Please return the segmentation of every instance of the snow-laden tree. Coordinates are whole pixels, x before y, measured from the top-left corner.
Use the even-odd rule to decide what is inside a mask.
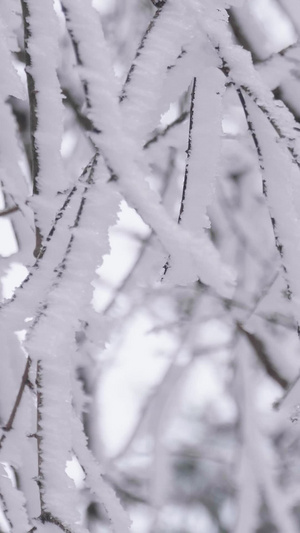
[[[71,0],[0,0],[0,173],[2,198],[0,264],[3,295],[0,312],[1,344],[0,369],[0,531],[18,533],[63,531],[67,533],[101,532],[244,533],[297,533],[300,521],[300,447],[298,419],[300,415],[299,357],[300,347],[300,45],[300,9],[298,0]],[[121,368],[131,385],[132,409],[122,409],[126,394],[113,374]],[[119,448],[110,449],[104,422],[114,417]],[[18,274],[23,278],[10,296],[7,290]]]

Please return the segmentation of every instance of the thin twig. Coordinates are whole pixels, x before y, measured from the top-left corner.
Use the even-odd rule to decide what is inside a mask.
[[[155,27],[157,20],[161,13],[164,6],[165,2],[159,2],[163,4],[158,8],[148,26],[145,33],[142,38],[141,42],[136,52],[135,58],[129,69],[125,82],[123,86],[120,98],[120,102],[127,98],[127,88],[131,81],[134,71],[136,67],[136,61],[141,54],[142,49],[144,49],[146,43],[149,35]]]
[[[40,169],[39,158],[36,140],[35,137],[38,125],[38,108],[36,87],[34,78],[31,73],[31,68],[32,64],[31,57],[29,50],[29,41],[32,35],[31,33],[30,20],[30,12],[27,0],[21,0],[22,13],[24,29],[24,40],[26,72],[27,85],[29,102],[30,114],[31,154],[31,167],[33,190],[33,195],[39,195],[39,190],[37,184],[37,179]],[[39,253],[42,242],[42,237],[41,230],[36,223],[35,231],[36,229],[36,244],[34,252],[34,256],[37,257]]]
[[[18,211],[19,211],[19,206],[14,206],[9,208],[8,208],[1,211],[0,212],[0,217],[6,216]]]
[[[72,533],[70,529],[66,526],[63,524],[61,520],[54,516],[49,512],[43,512],[38,519],[40,521],[44,524],[47,523],[51,523],[55,525],[61,529],[64,533]]]
[[[74,97],[69,89],[63,86],[62,91],[64,95],[66,103],[70,106],[74,113],[77,119],[79,125],[86,131],[90,133],[96,133],[99,131],[94,127],[93,123],[90,118],[88,118],[81,110],[81,105],[77,102],[75,97]],[[89,140],[95,149],[95,145],[89,136]],[[87,87],[86,83],[83,87]]]
[[[241,88],[236,88],[237,93],[241,103],[245,116],[250,134],[251,134],[257,153],[259,161],[261,171],[262,175],[262,185],[263,193],[268,202],[268,197],[267,186],[266,181],[264,177],[264,164],[262,152],[255,130],[254,126],[252,122],[246,102]],[[274,235],[275,243],[277,250],[281,259],[282,267],[286,275],[287,273],[287,269],[284,262],[284,247],[282,242],[281,242],[277,232],[277,227],[276,220],[274,216],[270,214],[271,221]],[[292,296],[292,291],[289,283],[286,279],[286,293],[289,300],[291,300]],[[300,337],[300,328],[298,324],[297,330]]]
[[[30,357],[28,357],[26,363],[24,371],[22,377],[18,393],[15,400],[12,410],[6,425],[2,429],[6,432],[2,434],[0,441],[0,449],[1,449],[6,438],[8,432],[12,430],[14,421],[19,407],[21,402],[26,385],[28,384],[29,372],[32,362]]]
[[[71,107],[73,111],[76,116],[78,123],[85,131],[90,132],[94,132],[93,124],[89,118],[81,111],[81,107],[74,97],[69,89],[64,86],[62,90],[66,98],[66,103]],[[188,111],[183,111],[177,118],[160,131],[156,132],[144,145],[143,149],[148,149],[151,145],[157,143],[161,139],[168,135],[168,133],[174,129],[177,126],[183,123],[188,117],[190,112]],[[93,146],[95,146],[93,142],[89,136],[89,139]]]
[[[75,238],[74,236],[74,232],[72,232],[67,245],[63,256],[59,264],[54,268],[55,278],[48,289],[47,294],[47,300],[41,301],[35,315],[34,319],[29,328],[26,339],[28,341],[30,335],[38,324],[42,316],[44,316],[46,310],[49,306],[48,299],[53,290],[58,287],[61,280],[63,276],[66,271],[68,258],[72,250]],[[94,158],[94,163],[91,167],[87,180],[86,185],[83,190],[80,202],[73,225],[71,229],[76,229],[79,225],[80,221],[86,202],[86,196],[90,186],[94,183],[93,178],[97,160],[97,157]]]
[[[72,198],[78,189],[78,185],[76,183],[72,188],[65,199],[62,206],[58,211],[56,215],[52,226],[43,244],[40,249],[38,256],[35,262],[30,271],[10,300],[6,301],[4,304],[0,305],[0,310],[8,306],[17,299],[18,295],[20,292],[30,280],[38,269],[41,261],[42,261],[47,251],[49,245],[57,229],[58,224],[63,217],[69,205]],[[91,172],[97,160],[98,154],[95,154],[91,159],[84,169],[79,179],[82,181],[86,174]]]
[[[162,137],[166,136],[169,132],[171,130],[178,125],[184,122],[189,115],[189,111],[184,111],[181,115],[167,126],[161,131],[158,132],[150,139],[144,144],[144,149],[148,149],[152,144],[158,142]]]
[[[187,186],[189,169],[189,160],[191,155],[192,147],[192,137],[194,122],[194,108],[196,91],[197,83],[197,78],[195,77],[193,81],[192,89],[191,94],[190,117],[189,133],[188,138],[187,158],[186,162],[184,179],[182,193],[179,216],[178,217],[178,224],[180,224],[184,210],[184,206]]]
[[[280,139],[284,141],[287,149],[290,153],[293,161],[298,167],[300,170],[300,158],[294,147],[290,145],[287,141],[294,142],[296,138],[289,138],[282,132],[281,127],[274,118],[271,114],[267,107],[263,104],[261,102],[257,96],[245,85],[241,85],[241,89],[249,96],[266,117],[270,123]],[[295,124],[294,128],[299,130]]]
[[[247,339],[250,344],[254,350],[259,360],[264,367],[268,375],[275,381],[284,389],[287,390],[290,384],[288,380],[280,374],[279,370],[278,370],[267,352],[264,344],[262,340],[255,334],[250,333],[243,328],[241,324],[237,324],[238,329]]]
[[[219,44],[214,47],[222,62],[222,71],[229,80],[228,85],[234,86],[241,101],[240,93],[244,99],[242,92],[246,94],[261,111],[265,116],[279,137],[284,143],[286,148],[290,153],[292,157],[292,161],[300,168],[300,157],[295,148],[290,144],[296,142],[295,135],[291,133],[292,137],[288,137],[282,130],[285,126],[278,123],[277,119],[273,117],[267,103],[262,103],[260,98],[255,94],[254,90],[249,88],[247,85],[238,83],[231,77],[231,71],[227,61],[223,54],[221,53]],[[299,131],[299,127],[294,118],[295,123],[293,126],[293,131]],[[274,95],[271,93],[272,99]],[[241,102],[243,107],[242,100]]]
[[[69,11],[65,4],[62,0],[61,3],[62,10],[64,14],[67,26],[67,29],[71,40],[75,55],[78,66],[83,66],[83,64],[80,53],[79,48],[79,43],[76,39],[73,29],[70,26],[70,22]],[[84,79],[82,82],[82,86],[85,98],[86,105],[88,110],[92,108],[90,97],[90,92],[89,85],[88,81]],[[99,129],[95,127],[94,122],[90,119],[88,119],[90,123],[89,125],[90,129],[93,133],[101,133]]]
[[[43,395],[42,392],[42,364],[40,360],[37,361],[36,378],[37,402],[37,427],[36,434],[37,444],[38,466],[38,476],[36,480],[38,487],[39,491],[40,503],[41,514],[45,513],[45,503],[43,497],[43,479],[42,462],[43,462],[41,446],[42,440],[42,424],[41,426],[42,418]]]
[[[42,376],[43,372],[41,359],[37,363],[36,381],[37,397],[37,429],[36,433],[38,462],[38,475],[36,481],[38,486],[40,501],[40,516],[36,519],[44,524],[47,523],[51,523],[57,526],[65,533],[72,533],[71,531],[62,521],[47,510],[43,495],[45,490],[44,482],[43,463],[43,459],[42,444],[43,440],[42,429],[42,419],[43,397],[43,389]]]
[[[30,70],[31,64],[32,66],[31,57],[29,51],[29,41],[32,35],[30,25],[30,13],[27,0],[21,0],[22,13],[24,28],[24,39],[26,74],[30,113],[30,127],[31,139],[32,161],[32,173],[33,193],[38,194],[36,179],[39,172],[39,160],[37,147],[35,139],[35,135],[38,123],[37,120],[37,96],[35,82]]]
[[[177,222],[180,224],[184,210],[184,206],[188,179],[189,165],[189,161],[191,153],[192,147],[192,137],[194,118],[194,107],[196,91],[197,83],[197,78],[195,77],[193,81],[191,93],[190,114],[190,118],[188,139],[187,158],[186,162],[184,179],[183,183],[182,194],[179,213]],[[163,274],[160,280],[163,280],[166,275],[168,270],[170,267],[170,255],[163,267]]]

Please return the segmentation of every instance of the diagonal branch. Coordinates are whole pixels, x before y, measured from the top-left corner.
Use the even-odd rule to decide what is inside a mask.
[[[265,369],[268,375],[275,381],[284,389],[287,390],[290,384],[288,380],[282,375],[276,367],[271,358],[267,352],[264,344],[260,338],[256,335],[250,333],[246,330],[239,324],[237,324],[238,330],[245,336],[257,355],[257,357]]]
[[[178,125],[179,125],[184,122],[189,115],[189,111],[185,111],[181,113],[181,115],[172,122],[161,131],[158,132],[152,137],[144,144],[144,149],[148,149],[152,144],[157,142],[162,138],[166,136],[172,129]]]
[[[18,393],[10,415],[6,425],[2,428],[5,433],[1,436],[0,443],[0,449],[1,449],[6,438],[8,432],[12,430],[14,421],[19,407],[22,399],[25,388],[29,383],[29,373],[32,361],[30,357],[28,357],[26,363],[24,371],[22,377]]]
[[[262,187],[264,196],[268,201],[268,197],[267,186],[266,181],[264,177],[264,163],[262,151],[254,126],[252,122],[246,102],[242,91],[240,88],[236,88],[237,93],[241,103],[245,116],[250,134],[251,134],[255,148],[257,152],[259,163],[262,175]],[[287,268],[285,262],[284,252],[284,248],[283,244],[280,240],[277,230],[277,224],[273,213],[270,217],[274,234],[275,244],[281,260],[283,269],[286,274],[287,272]],[[286,281],[286,290],[287,296],[290,300],[292,297],[292,293],[290,285],[288,281]],[[297,328],[298,332],[299,337],[300,335],[300,329],[299,324]]]
[[[30,70],[32,63],[29,48],[29,40],[31,36],[30,21],[30,13],[28,3],[26,0],[21,0],[22,14],[23,18],[24,32],[25,64],[27,68],[25,68],[28,92],[30,115],[30,133],[31,137],[32,165],[31,169],[32,173],[33,193],[38,195],[38,190],[36,181],[39,171],[39,160],[37,146],[35,139],[35,134],[37,130],[37,96],[35,82]]]
[[[42,376],[43,372],[41,359],[37,363],[36,383],[37,391],[37,430],[36,434],[37,442],[38,464],[38,478],[36,479],[39,491],[40,501],[40,515],[38,519],[42,524],[51,523],[57,526],[65,533],[72,533],[70,529],[58,518],[54,516],[46,509],[46,505],[44,499],[44,476],[43,472],[42,435],[42,419],[43,397],[43,393]]]
[[[134,72],[136,67],[136,63],[135,62],[140,55],[145,45],[150,33],[151,33],[155,26],[156,22],[162,11],[162,9],[165,3],[165,0],[159,1],[155,0],[155,4],[158,8],[148,26],[144,35],[136,52],[135,58],[129,69],[121,94],[120,98],[120,102],[127,98],[127,87],[130,83]]]
[[[177,223],[180,224],[184,210],[184,206],[187,184],[188,180],[189,164],[189,159],[191,154],[192,146],[192,135],[194,119],[194,106],[196,90],[197,82],[196,76],[193,81],[191,95],[190,112],[189,114],[190,118],[188,140],[187,157],[184,177],[180,207]],[[161,280],[166,276],[167,272],[170,267],[170,255],[163,267],[163,273]]]
[[[40,170],[40,166],[37,145],[35,137],[38,125],[37,112],[38,105],[37,104],[37,94],[34,77],[32,76],[30,68],[32,64],[31,57],[29,50],[29,40],[31,36],[30,21],[30,13],[28,3],[26,0],[21,0],[22,14],[23,18],[24,32],[25,62],[26,68],[25,68],[27,84],[29,103],[30,126],[31,146],[31,170],[33,190],[34,195],[40,194],[37,185],[37,178]],[[36,223],[36,244],[34,254],[36,256],[38,255],[42,241],[42,235],[39,227]]]
[[[22,283],[12,297],[12,298],[0,306],[0,311],[8,306],[18,298],[18,294],[22,291],[34,275],[34,273],[38,271],[41,263],[56,232],[59,226],[61,220],[69,207],[71,201],[78,189],[78,184],[75,184],[69,192],[64,201],[61,207],[56,214],[54,221],[50,230],[41,247],[37,258],[35,262],[30,271]],[[82,172],[79,179],[81,183],[88,174],[87,180],[89,181],[90,175],[93,171],[94,166],[97,160],[97,153],[91,159]]]
[[[4,211],[0,211],[0,217],[8,216],[9,215],[18,211],[19,210],[19,206],[14,206],[9,208],[2,210]]]

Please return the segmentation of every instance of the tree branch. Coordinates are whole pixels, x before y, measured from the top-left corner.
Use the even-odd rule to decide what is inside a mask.
[[[165,0],[154,0],[161,5],[157,5],[158,8],[148,26],[144,35],[136,52],[135,58],[129,69],[125,82],[123,86],[120,98],[120,102],[127,98],[126,90],[128,85],[131,81],[136,66],[135,62],[140,55],[142,50],[144,48],[149,35],[155,26],[157,20],[161,13],[165,3]]]
[[[162,130],[162,131],[158,132],[150,139],[144,144],[144,149],[146,149],[154,143],[158,142],[162,137],[166,136],[169,132],[171,130],[178,125],[184,122],[189,115],[189,111],[184,111],[180,116]]]
[[[33,195],[39,195],[39,190],[37,186],[37,178],[40,170],[40,166],[37,145],[35,137],[38,124],[37,114],[38,110],[37,95],[35,82],[30,70],[32,65],[31,56],[29,50],[29,41],[31,36],[30,21],[30,13],[27,0],[21,0],[22,14],[23,18],[24,34],[25,62],[26,66],[25,70],[26,74],[28,94],[29,101],[30,117],[31,152],[32,153],[31,162],[31,169],[33,189]],[[37,257],[39,253],[42,241],[42,237],[41,230],[36,223],[36,244],[34,252],[34,256]]]
[[[267,185],[264,176],[264,165],[262,151],[249,113],[243,93],[241,88],[236,88],[237,93],[241,103],[245,116],[250,134],[251,134],[257,153],[259,161],[261,171],[262,175],[262,185],[263,193],[266,199],[268,199]],[[278,252],[281,259],[283,271],[287,274],[287,269],[285,264],[284,249],[283,243],[281,242],[277,232],[277,227],[276,220],[273,214],[270,214],[270,217],[274,235],[275,243]],[[286,279],[286,292],[288,299],[292,299],[292,291],[289,283]],[[297,329],[299,337],[300,335],[300,325],[298,323]]]
[[[19,206],[15,206],[8,208],[1,211],[0,212],[0,217],[8,216],[9,215],[18,211],[19,211]]]
[[[185,168],[184,180],[183,183],[182,194],[179,213],[177,223],[180,224],[184,210],[184,206],[187,184],[188,180],[189,160],[192,148],[192,136],[194,117],[194,104],[196,91],[197,81],[196,76],[193,80],[192,88],[191,92],[190,115],[189,131],[188,138],[187,156]],[[166,276],[167,272],[170,267],[170,255],[163,267],[163,274],[161,280]]]
[[[268,375],[275,381],[284,389],[287,390],[290,385],[289,381],[284,377],[281,374],[274,364],[266,350],[265,346],[261,339],[258,338],[257,335],[250,333],[244,329],[242,325],[238,323],[237,326],[238,330],[245,336],[257,355],[257,357],[265,369]]]
[[[26,385],[28,385],[29,372],[32,362],[30,357],[28,357],[26,363],[24,371],[22,377],[18,393],[10,415],[6,425],[2,428],[5,433],[1,436],[0,443],[0,449],[1,449],[6,438],[8,432],[12,430],[14,421],[17,413],[17,411],[21,402]]]

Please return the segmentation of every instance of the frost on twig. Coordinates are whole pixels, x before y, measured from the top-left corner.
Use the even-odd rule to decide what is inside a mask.
[[[63,131],[63,108],[61,91],[57,76],[58,60],[58,25],[52,1],[48,0],[42,6],[31,0],[22,0],[22,5],[24,24],[27,84],[30,107],[32,146],[32,177],[33,195],[32,204],[35,212],[36,226],[36,246],[35,255],[38,256],[43,238],[49,231],[55,211],[58,207],[57,193],[64,190],[68,184],[65,180],[61,155],[60,151]]]
[[[89,0],[2,0],[0,7],[0,152],[1,222],[0,257],[1,280],[7,300],[1,303],[0,412],[0,486],[0,531],[85,533],[106,527],[117,533],[128,532],[139,515],[148,517],[144,525],[148,532],[197,528],[251,533],[269,526],[263,514],[282,533],[295,533],[297,452],[292,470],[284,459],[281,470],[275,473],[276,463],[295,437],[279,418],[274,423],[270,412],[274,394],[283,388],[287,391],[281,405],[289,405],[293,422],[299,418],[299,383],[288,389],[299,366],[294,322],[300,323],[300,257],[299,104],[288,107],[278,99],[288,78],[298,86],[299,46],[292,43],[278,53],[263,56],[260,41],[254,42],[248,30],[261,24],[251,3],[237,0],[153,0],[100,3]],[[113,394],[116,406],[124,409],[116,433],[121,440],[121,424],[136,415],[117,452],[111,450],[104,431],[104,446],[97,448],[98,424],[114,426],[114,417],[105,410]],[[124,380],[132,371],[136,377],[133,400],[126,404],[125,388],[112,380],[124,365]],[[1,239],[7,228],[17,237],[14,253],[2,253]],[[10,298],[7,284],[21,268],[28,270]],[[232,479],[232,449],[239,462],[237,480]],[[286,13],[299,13],[295,1],[290,8],[282,1]],[[100,408],[102,414],[92,423],[91,412]],[[268,421],[260,404],[268,401]],[[148,365],[157,365],[152,382]],[[100,372],[102,389],[96,394]],[[154,337],[160,347],[151,348]],[[184,408],[176,409],[179,398]]]

